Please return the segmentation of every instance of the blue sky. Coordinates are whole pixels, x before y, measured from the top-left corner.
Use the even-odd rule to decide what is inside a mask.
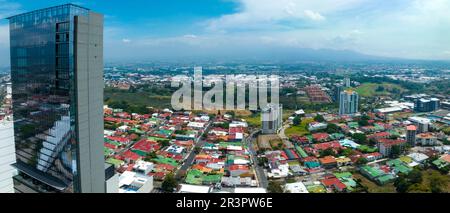
[[[450,0],[269,0],[93,0],[80,0],[73,3],[92,9],[105,15],[105,61],[126,60],[157,60],[195,58],[217,58],[229,56],[246,57],[275,49],[278,51],[307,48],[318,49],[349,50],[371,55],[402,58],[450,60],[450,12]],[[45,7],[71,2],[55,0],[38,1],[34,0],[0,0],[0,66],[8,62],[8,35],[7,16]]]

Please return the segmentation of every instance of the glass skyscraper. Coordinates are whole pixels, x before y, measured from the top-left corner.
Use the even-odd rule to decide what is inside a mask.
[[[15,192],[105,192],[105,182],[103,149],[103,16],[82,7],[71,4],[62,5],[34,11],[10,17],[11,74],[16,156],[16,161],[14,165],[19,172],[14,178]]]

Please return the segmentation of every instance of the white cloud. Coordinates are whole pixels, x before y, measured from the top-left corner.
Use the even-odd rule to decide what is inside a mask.
[[[216,19],[211,20],[207,23],[207,27],[210,31],[221,32],[244,29],[264,29],[271,30],[280,28],[280,23],[286,22],[319,21],[325,20],[326,15],[356,7],[368,0],[282,0],[275,1],[271,0],[236,0],[240,5],[240,10],[233,14],[228,14]]]
[[[193,39],[197,38],[197,36],[192,34],[187,34],[182,37],[187,38],[189,38]]]
[[[105,47],[107,56],[114,54],[117,58],[140,55],[141,57],[188,56],[202,53],[207,56],[221,53],[242,56],[253,56],[265,51],[299,48],[352,50],[374,55],[405,58],[438,59],[449,59],[450,33],[450,0],[392,0],[380,3],[378,0],[234,0],[240,4],[236,12],[194,24],[197,29],[184,32],[179,32],[179,36],[167,37],[160,37],[153,35],[130,35],[128,29],[109,27],[105,27]]]
[[[316,21],[320,21],[325,20],[325,17],[320,14],[320,13],[309,10],[305,10],[304,12],[305,16],[311,19],[312,20]]]
[[[282,46],[292,46],[308,48],[318,48],[341,49],[360,51],[364,53],[392,57],[431,59],[445,59],[449,57],[443,53],[450,44],[450,12],[450,0],[392,0],[380,3],[379,0],[274,0],[236,0],[240,5],[237,12],[209,20],[206,24],[205,32],[209,35],[220,34],[230,38],[249,37],[253,36],[255,41],[259,41],[263,44],[268,44]]]

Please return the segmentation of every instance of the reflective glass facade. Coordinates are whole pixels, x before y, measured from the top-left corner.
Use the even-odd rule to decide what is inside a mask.
[[[72,4],[59,6],[40,10],[10,17],[11,73],[12,80],[15,140],[17,164],[17,168],[21,171],[21,175],[16,180],[42,191],[52,191],[77,192],[79,187],[77,166],[78,158],[76,124],[76,84],[74,76],[74,16],[85,16],[89,15],[89,10]]]

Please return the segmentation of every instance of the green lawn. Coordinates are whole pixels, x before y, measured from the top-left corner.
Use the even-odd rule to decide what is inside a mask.
[[[360,179],[362,185],[367,187],[370,194],[371,193],[396,193],[396,190],[394,185],[392,184],[394,183],[389,183],[382,186],[379,185],[372,181],[368,179],[362,175],[358,173],[354,173],[353,176],[355,180],[358,179]]]
[[[258,114],[246,116],[236,116],[238,117],[245,120],[247,122],[250,127],[260,128],[261,126],[261,117],[259,113]]]
[[[159,96],[151,94],[147,92],[134,92],[122,91],[120,92],[105,90],[104,98],[106,99],[105,104],[108,104],[114,101],[125,101],[132,105],[144,105],[148,107],[162,108],[166,108],[171,107],[171,97],[169,96]]]
[[[289,137],[293,135],[297,135],[302,136],[306,134],[309,134],[309,132],[307,128],[309,123],[310,123],[314,120],[312,119],[303,119],[301,122],[301,124],[297,126],[292,126],[286,129],[285,132],[286,136]]]
[[[364,83],[362,84],[356,88],[356,92],[361,96],[365,97],[380,96],[398,95],[401,93],[406,91],[406,89],[405,89],[399,85],[388,83],[380,83],[382,84],[376,83]],[[377,91],[378,87],[382,87],[385,89],[383,90]],[[399,90],[397,91],[394,90]]]
[[[430,179],[432,179],[432,177],[437,177],[443,179],[447,184],[447,186],[443,188],[443,189],[445,193],[449,193],[450,191],[450,176],[441,174],[441,173],[437,171],[432,169],[427,169],[429,170],[422,171],[422,182],[419,184],[414,185],[409,188],[408,192],[415,193],[431,193],[430,183]]]

